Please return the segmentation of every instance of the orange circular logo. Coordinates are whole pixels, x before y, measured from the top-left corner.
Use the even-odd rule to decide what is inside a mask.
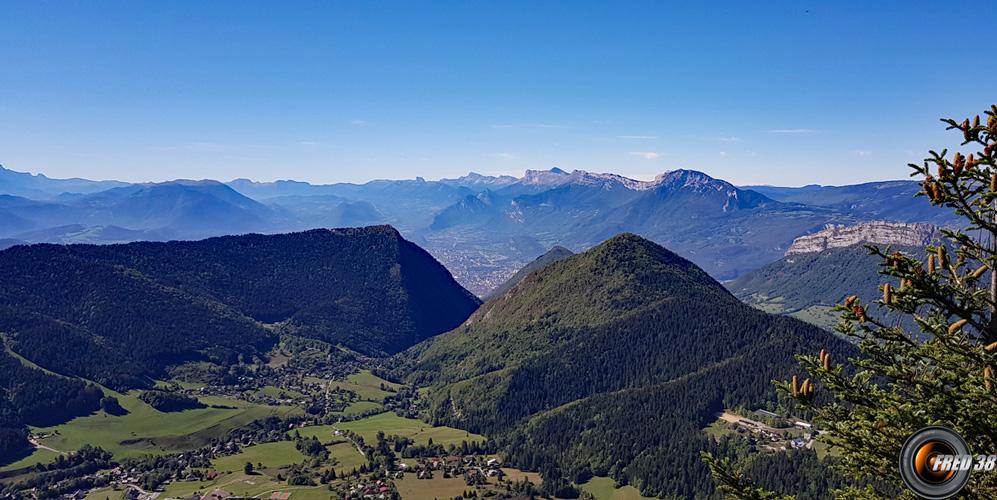
[[[955,474],[954,470],[945,471],[936,469],[935,465],[936,461],[945,455],[951,455],[955,454],[953,448],[944,442],[940,441],[930,441],[921,445],[916,451],[914,458],[914,467],[915,471],[920,478],[926,482],[934,484],[940,484],[951,479]]]
[[[973,458],[964,440],[952,430],[942,427],[925,427],[909,437],[900,450],[899,463],[901,477],[906,485],[919,497],[929,500],[944,500],[958,494],[968,482]]]

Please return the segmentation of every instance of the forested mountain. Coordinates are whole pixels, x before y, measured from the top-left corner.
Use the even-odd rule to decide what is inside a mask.
[[[881,259],[871,256],[863,243],[841,248],[832,248],[819,252],[792,254],[763,267],[727,284],[728,289],[743,301],[769,312],[791,315],[832,331],[839,317],[831,311],[834,306],[843,302],[847,296],[858,295],[865,304],[871,304],[880,297],[882,284],[891,280],[880,274]],[[914,256],[923,257],[925,249],[921,248],[893,246],[889,248]],[[907,327],[916,326],[908,322]]]
[[[460,324],[478,305],[478,300],[456,283],[447,271],[426,252],[404,239],[390,226],[353,229],[319,230],[292,234],[221,237],[189,242],[147,242],[118,245],[37,245],[12,247],[0,253],[0,331],[8,334],[15,351],[40,365],[64,374],[78,375],[115,388],[141,387],[170,364],[204,358],[223,364],[259,356],[274,343],[277,332],[289,332],[333,342],[367,354],[393,353]]]
[[[827,348],[839,355],[851,348],[822,330],[792,318],[770,315],[743,304],[695,264],[656,244],[632,234],[622,234],[584,253],[561,260],[531,274],[508,293],[489,300],[459,328],[416,346],[398,356],[398,374],[411,382],[430,386],[431,413],[437,421],[501,436],[514,463],[538,468],[558,465],[567,478],[588,471],[616,477],[652,494],[689,496],[711,492],[712,484],[697,452],[712,445],[700,430],[725,406],[766,404],[774,399],[771,379],[787,377],[795,368],[794,354]]]
[[[168,228],[177,233],[196,237],[206,235],[218,235],[218,227],[228,227],[230,233],[235,233],[275,229],[279,218],[271,209],[256,201],[242,195],[224,184],[213,181],[174,181],[165,183],[135,185],[108,190],[74,200],[70,205],[78,209],[87,211],[89,217],[108,221],[109,224],[137,228]]]
[[[28,442],[25,425],[44,426],[59,423],[79,415],[87,414],[97,409],[103,392],[94,385],[46,373],[39,369],[26,366],[7,351],[6,346],[0,344],[0,463],[5,463],[34,451]]]
[[[555,246],[545,253],[529,263],[518,271],[504,283],[498,287],[491,293],[489,297],[499,297],[508,292],[530,274],[544,268],[553,263],[575,254],[569,250],[560,246]]]

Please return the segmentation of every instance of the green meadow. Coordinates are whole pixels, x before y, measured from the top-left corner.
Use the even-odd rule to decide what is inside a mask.
[[[336,424],[337,428],[354,432],[362,436],[366,442],[373,443],[376,439],[377,432],[382,431],[388,435],[397,435],[411,438],[418,444],[426,444],[430,438],[437,444],[445,445],[452,444],[458,445],[463,441],[482,441],[486,439],[484,436],[473,434],[463,430],[442,426],[435,427],[422,421],[399,416],[391,411],[358,420]]]
[[[287,398],[298,399],[305,398],[305,395],[298,391],[290,390],[267,385],[259,391],[264,395],[277,398],[282,396]]]
[[[64,452],[76,450],[86,444],[102,447],[119,458],[173,452],[196,448],[210,443],[211,439],[220,437],[229,431],[258,419],[277,414],[287,414],[298,410],[288,407],[271,407],[251,404],[233,399],[214,397],[199,398],[206,404],[224,406],[226,408],[206,408],[167,413],[158,411],[142,402],[134,395],[127,395],[104,389],[106,394],[119,398],[120,405],[129,411],[127,415],[113,416],[101,411],[91,415],[76,418],[64,424],[51,427],[32,429],[37,434],[49,434],[40,442],[49,447]]]
[[[397,390],[401,385],[389,382],[374,375],[368,370],[362,370],[362,371],[349,375],[346,380],[329,382],[330,387],[351,391],[356,393],[361,400],[380,403],[387,397],[394,393],[380,389],[382,386]]]
[[[6,465],[0,468],[0,472],[25,468],[41,463],[46,463],[55,459],[58,455],[57,453],[43,449],[36,449],[31,455],[15,462]]]
[[[302,463],[307,457],[297,450],[293,441],[278,441],[246,447],[239,453],[218,458],[212,461],[216,470],[220,472],[242,472],[246,463],[252,463],[256,468],[277,469],[295,464]]]
[[[161,498],[177,498],[188,497],[195,493],[206,494],[218,489],[228,492],[236,497],[246,497],[269,498],[273,492],[291,492],[291,499],[297,500],[324,499],[330,498],[332,494],[325,485],[311,486],[291,486],[283,482],[278,482],[268,475],[262,474],[247,475],[240,471],[240,473],[224,474],[211,481],[177,482],[168,485],[162,494]]]
[[[347,472],[366,463],[366,460],[350,442],[346,441],[342,441],[325,447],[329,452],[330,459],[334,459],[336,463],[332,466],[338,471]]]
[[[416,500],[451,499],[457,497],[461,497],[463,493],[474,488],[468,486],[463,479],[445,479],[439,474],[435,475],[432,479],[424,480],[417,479],[414,474],[407,474],[403,479],[393,481],[403,500]]]
[[[356,401],[349,404],[341,413],[342,415],[349,416],[355,416],[363,413],[381,408],[381,404],[370,401]]]
[[[586,483],[580,485],[580,488],[591,494],[598,500],[638,500],[652,498],[642,496],[637,488],[629,485],[617,488],[614,480],[607,477],[593,477]]]

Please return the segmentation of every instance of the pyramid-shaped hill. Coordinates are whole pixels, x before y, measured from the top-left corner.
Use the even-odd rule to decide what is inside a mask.
[[[570,475],[596,464],[627,471],[633,484],[646,484],[646,493],[692,495],[703,491],[679,487],[681,471],[647,473],[639,464],[643,454],[685,462],[708,483],[708,475],[698,458],[698,451],[710,447],[701,431],[723,407],[762,407],[776,398],[771,380],[799,372],[793,354],[829,349],[839,360],[852,351],[851,346],[819,328],[788,317],[772,315],[743,304],[697,266],[653,242],[631,234],[621,234],[584,253],[565,258],[529,275],[506,294],[488,301],[459,328],[422,343],[399,355],[399,372],[412,382],[430,386],[431,411],[436,421],[499,436],[514,464],[527,467],[555,463]],[[667,440],[682,444],[680,457],[661,455],[677,451]],[[629,445],[615,450],[614,442]]]

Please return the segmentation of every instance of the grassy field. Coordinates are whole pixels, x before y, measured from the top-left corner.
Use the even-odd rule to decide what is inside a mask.
[[[288,407],[270,407],[250,404],[232,399],[214,397],[201,399],[207,404],[223,405],[233,408],[207,408],[168,413],[160,412],[145,404],[133,395],[126,395],[105,390],[108,394],[116,397],[129,414],[121,416],[111,416],[101,411],[92,415],[76,418],[67,423],[52,427],[32,429],[37,433],[51,434],[41,442],[59,451],[73,451],[86,444],[99,446],[114,454],[116,458],[180,451],[199,447],[235,428],[274,414],[284,414],[298,410]]]
[[[334,468],[341,471],[349,471],[354,468],[358,468],[367,461],[364,458],[350,442],[341,437],[338,437],[333,434],[336,429],[335,425],[325,425],[321,426],[312,426],[301,428],[296,430],[302,437],[307,438],[315,437],[325,444],[329,454],[330,458],[335,460]]]
[[[355,468],[359,468],[362,464],[366,463],[366,459],[361,455],[351,443],[345,441],[327,446],[330,458],[336,460],[333,466],[337,471],[344,472],[348,472]]]
[[[289,355],[279,350],[271,354],[267,365],[272,368],[279,368],[287,364],[290,359]]]
[[[791,316],[834,332],[834,328],[840,320],[840,313],[836,313],[831,305],[814,305],[798,311],[791,313]]]
[[[418,420],[401,417],[394,413],[388,412],[354,421],[336,424],[337,428],[353,431],[362,436],[366,442],[371,443],[375,442],[378,430],[388,435],[397,435],[411,438],[418,444],[426,444],[431,437],[436,444],[447,445],[452,443],[458,445],[463,441],[481,441],[485,439],[483,436],[448,427],[435,427]]]
[[[381,408],[381,404],[369,401],[355,401],[347,406],[342,413],[342,415],[353,416],[363,414],[363,413]]]
[[[447,499],[461,496],[465,491],[474,491],[475,487],[467,486],[462,477],[444,479],[441,474],[437,474],[431,479],[420,480],[413,474],[406,474],[403,479],[393,481],[403,500],[416,500]],[[525,472],[514,469],[504,468],[502,470],[506,473],[505,482],[512,482],[520,481],[527,479],[539,486],[541,481],[538,473]],[[502,487],[496,478],[488,478],[486,486],[478,488],[477,492],[480,498],[486,490],[501,491]]]
[[[393,480],[402,500],[415,500],[450,499],[461,496],[464,492],[473,489],[467,486],[462,478],[443,479],[442,474],[437,474],[434,478],[426,480],[417,479],[414,474],[407,474],[402,480]]]
[[[196,492],[209,492],[213,490],[215,485],[229,476],[220,476],[216,480],[210,481],[194,481],[188,482],[184,481],[174,482],[166,486],[164,491],[160,496],[164,498],[180,498],[189,497]]]
[[[123,499],[125,491],[123,490],[115,490],[109,487],[91,491],[87,494],[85,500],[119,500]]]
[[[283,395],[288,398],[301,399],[306,396],[300,392],[292,390],[284,389],[279,388],[274,386],[266,386],[261,389],[261,391],[264,395],[272,397],[280,397]]]
[[[36,449],[31,455],[20,460],[1,467],[0,466],[0,471],[16,470],[32,466],[39,463],[45,463],[55,459],[58,454],[44,449]]]
[[[217,488],[241,497],[250,497],[269,498],[271,493],[276,491],[292,493],[291,499],[297,500],[326,499],[330,498],[332,494],[325,486],[290,486],[283,482],[277,482],[270,476],[263,474],[246,475],[240,471],[240,473],[224,474],[211,481],[178,482],[168,485],[160,498],[175,498],[190,497],[194,492],[209,493]]]
[[[821,439],[826,436],[819,436],[814,442],[813,448],[819,459],[823,459],[827,457],[837,457],[841,455],[841,449],[838,447],[832,447],[826,443],[825,439]]]
[[[705,428],[704,432],[711,437],[717,440],[723,436],[736,432],[732,427],[730,423],[722,419],[718,419]]]
[[[279,441],[256,445],[245,448],[239,453],[218,458],[212,461],[216,470],[220,472],[240,472],[244,470],[244,466],[248,461],[258,468],[279,468],[303,462],[307,457],[297,450],[293,441]]]
[[[536,472],[530,472],[509,468],[502,468],[502,470],[505,474],[505,480],[511,482],[518,482],[526,479],[538,486],[541,484],[542,480],[540,473]]]
[[[335,437],[333,434],[336,429],[336,425],[318,425],[303,427],[291,431],[292,436],[295,431],[301,436],[306,438],[310,438],[314,437],[318,439],[323,443],[327,443],[339,440],[339,438]]]
[[[586,483],[580,486],[583,490],[591,494],[598,500],[637,500],[651,498],[653,497],[643,497],[635,487],[628,485],[616,489],[615,481],[607,477],[594,477]]]
[[[360,400],[378,403],[383,402],[384,398],[394,393],[380,389],[382,386],[396,390],[401,386],[382,379],[374,375],[368,370],[364,370],[350,375],[343,381],[333,381],[329,383],[331,387],[352,391],[356,393]]]

